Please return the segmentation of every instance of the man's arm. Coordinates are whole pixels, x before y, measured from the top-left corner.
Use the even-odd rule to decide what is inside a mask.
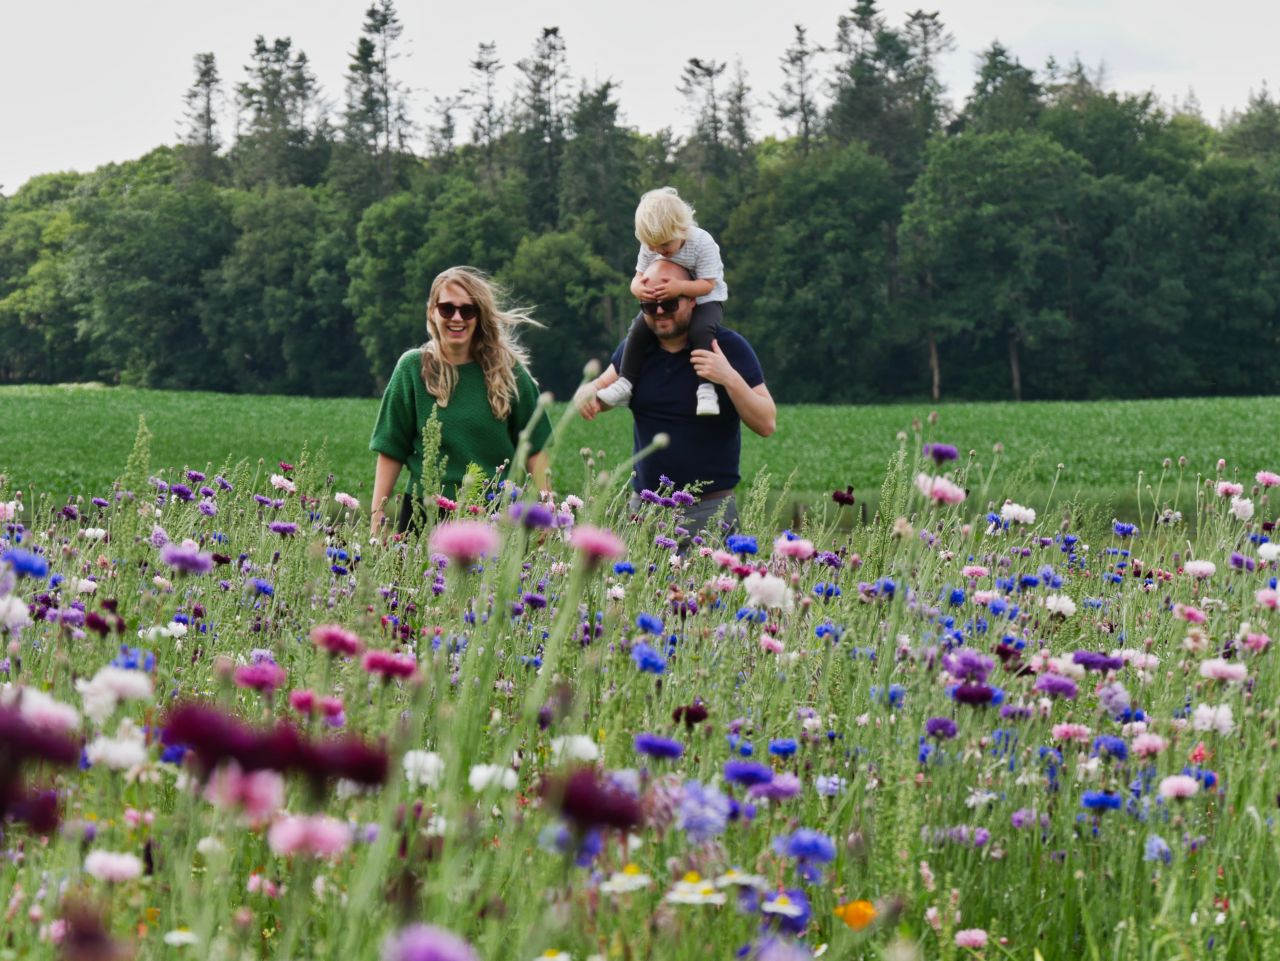
[[[776,428],[776,406],[765,384],[749,387],[742,376],[730,363],[721,350],[717,341],[712,340],[712,351],[694,350],[691,354],[692,362],[696,372],[700,378],[723,386],[743,423],[754,432],[763,437],[771,436]]]
[[[611,363],[601,375],[591,382],[580,387],[573,398],[573,402],[582,417],[587,420],[591,420],[603,410],[610,409],[603,406],[596,398],[596,392],[614,383],[618,379],[619,374]]]

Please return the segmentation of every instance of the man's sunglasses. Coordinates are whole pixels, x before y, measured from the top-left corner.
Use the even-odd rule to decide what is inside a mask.
[[[436,308],[443,319],[452,320],[456,313],[465,321],[474,320],[478,315],[478,309],[475,304],[457,304],[450,302],[437,302]]]
[[[651,316],[656,315],[660,307],[664,314],[672,314],[679,308],[680,298],[668,299],[670,300],[647,302],[643,301],[639,302],[640,308],[644,314]]]

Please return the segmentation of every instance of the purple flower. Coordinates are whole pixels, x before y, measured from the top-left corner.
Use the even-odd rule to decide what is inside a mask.
[[[200,502],[198,506],[199,512],[205,516],[216,516],[217,512],[216,504],[211,499],[205,499]]]
[[[546,505],[539,503],[513,503],[508,509],[508,518],[513,522],[519,523],[528,529],[547,528],[553,525],[553,512]]]
[[[980,684],[985,683],[990,672],[994,666],[994,659],[969,648],[960,648],[959,650],[944,656],[942,663],[944,668],[958,681],[971,681]]]
[[[382,943],[381,961],[479,961],[479,957],[467,942],[448,931],[435,926],[420,924],[413,924],[386,938]]]
[[[695,500],[694,496],[685,491],[677,491],[672,494],[672,499],[676,505],[683,506],[690,506],[694,504]]]
[[[678,814],[678,827],[686,833],[694,844],[707,842],[725,830],[731,808],[730,800],[715,788],[703,785],[697,781],[686,782]]]
[[[197,547],[171,543],[167,543],[161,548],[160,555],[162,562],[180,572],[201,575],[209,573],[213,567],[213,560],[211,554],[201,552]]]
[[[180,483],[173,483],[169,489],[170,493],[176,498],[184,502],[188,502],[192,500],[194,496],[193,492],[190,487]]]
[[[995,689],[985,684],[972,684],[966,683],[951,688],[950,692],[953,699],[960,703],[972,705],[990,704],[995,697]]]
[[[754,785],[748,789],[748,795],[753,798],[762,797],[777,801],[786,800],[796,796],[801,791],[801,782],[796,775],[788,773],[775,775],[773,779],[766,783]]]
[[[957,460],[959,456],[958,449],[952,445],[938,443],[924,444],[923,451],[923,455],[932,458],[936,464],[940,465],[945,462]]]
[[[1073,700],[1078,694],[1078,687],[1074,680],[1063,676],[1051,673],[1040,674],[1035,683],[1034,690],[1054,697],[1060,697]]]
[[[298,529],[298,524],[290,522],[274,521],[267,525],[271,531],[285,537],[295,535]]]
[[[957,725],[951,719],[943,717],[933,717],[926,720],[926,734],[930,737],[935,737],[941,740],[954,738],[957,733]]]
[[[672,759],[681,757],[684,752],[684,746],[678,741],[650,733],[641,733],[634,738],[634,745],[637,752],[651,757]]]
[[[1073,653],[1073,662],[1089,671],[1102,672],[1113,670],[1121,670],[1126,663],[1122,657],[1112,657],[1104,654],[1083,650]]]
[[[727,761],[724,766],[724,776],[726,781],[748,787],[767,783],[774,779],[774,773],[771,768],[757,762],[747,761]]]

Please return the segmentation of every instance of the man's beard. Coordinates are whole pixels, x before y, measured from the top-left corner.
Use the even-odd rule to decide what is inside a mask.
[[[678,317],[674,316],[670,318],[671,324],[670,328],[664,332],[658,332],[656,320],[651,330],[659,340],[676,339],[687,335],[691,325],[691,316],[687,316],[682,320]]]

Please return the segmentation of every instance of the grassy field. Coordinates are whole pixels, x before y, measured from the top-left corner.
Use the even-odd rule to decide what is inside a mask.
[[[1259,468],[1273,467],[1275,398],[1226,398],[1119,402],[846,406],[780,406],[777,433],[768,440],[746,435],[743,460],[744,484],[767,469],[777,490],[794,470],[790,496],[802,502],[823,500],[830,490],[854,484],[860,501],[875,503],[886,465],[898,447],[900,431],[913,438],[913,422],[920,425],[920,437],[957,445],[962,453],[973,450],[985,473],[995,466],[989,496],[998,499],[1009,489],[1042,507],[1058,474],[1054,503],[1069,500],[1109,503],[1122,515],[1136,512],[1140,470],[1146,483],[1157,484],[1165,460],[1185,457],[1187,478],[1213,473],[1220,457],[1249,477]],[[0,387],[0,471],[8,473],[11,488],[60,496],[101,494],[124,468],[141,416],[153,434],[153,467],[214,466],[243,459],[268,463],[296,459],[304,446],[313,451],[323,447],[339,487],[366,500],[374,461],[366,446],[377,400],[220,395],[79,386],[38,387]],[[577,490],[584,474],[579,449],[603,450],[602,467],[630,453],[631,425],[629,415],[618,411],[589,424],[574,418],[560,440],[555,469],[560,490]],[[929,411],[937,409],[937,423],[929,425]],[[1167,482],[1160,500],[1168,500],[1171,485]]]

